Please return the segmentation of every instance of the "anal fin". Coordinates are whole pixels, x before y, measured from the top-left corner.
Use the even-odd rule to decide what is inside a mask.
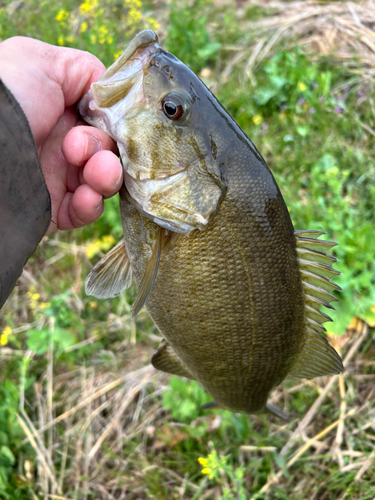
[[[132,280],[132,272],[126,251],[124,237],[120,242],[107,253],[93,268],[86,279],[85,288],[86,294],[94,296],[101,299],[117,297],[123,291],[131,286]]]
[[[191,379],[195,379],[183,362],[178,356],[170,345],[169,345],[164,339],[156,352],[152,357],[151,362],[154,367],[159,370],[176,375],[185,377]]]

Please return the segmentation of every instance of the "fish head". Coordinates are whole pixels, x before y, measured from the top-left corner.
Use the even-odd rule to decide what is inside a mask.
[[[120,57],[91,88],[81,101],[78,109],[84,120],[108,133],[117,143],[122,161],[128,197],[141,213],[163,227],[181,233],[187,233],[194,229],[204,229],[217,210],[226,191],[218,157],[218,140],[214,138],[217,127],[217,112],[209,96],[214,97],[195,74],[176,57],[159,46],[156,34],[149,29],[140,33],[133,39]]]

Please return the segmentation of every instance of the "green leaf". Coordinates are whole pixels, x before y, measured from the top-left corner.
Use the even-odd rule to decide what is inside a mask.
[[[308,133],[308,127],[305,125],[301,126],[297,126],[296,129],[297,133],[302,137],[305,137]]]
[[[32,329],[27,332],[27,339],[26,343],[28,348],[35,352],[37,354],[43,354],[48,350],[49,346],[49,334],[47,330],[36,329]]]
[[[0,447],[0,463],[5,460],[9,465],[14,465],[15,461],[15,458],[11,450],[6,446],[4,445]]]

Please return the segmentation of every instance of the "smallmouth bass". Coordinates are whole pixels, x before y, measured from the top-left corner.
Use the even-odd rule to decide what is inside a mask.
[[[216,405],[236,412],[257,413],[267,410],[283,417],[282,411],[267,403],[269,392],[287,377],[306,378],[339,373],[343,370],[341,359],[322,334],[322,323],[331,319],[319,309],[337,300],[330,292],[340,288],[329,279],[340,272],[331,268],[336,259],[326,253],[335,243],[317,239],[324,233],[317,231],[294,231],[288,211],[272,174],[256,148],[214,96],[188,67],[158,45],[156,34],[147,29],[136,36],[118,59],[91,88],[78,105],[80,114],[89,123],[105,131],[117,142],[124,169],[124,185],[120,192],[120,209],[124,238],[93,268],[86,282],[86,293],[102,298],[114,297],[130,286],[133,274],[138,286],[138,294],[133,306],[133,315],[137,314],[144,304],[164,339],[152,359],[153,366],[160,370],[197,380],[214,399]]]

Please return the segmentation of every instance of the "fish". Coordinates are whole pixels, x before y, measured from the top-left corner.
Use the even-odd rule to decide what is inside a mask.
[[[84,121],[108,133],[117,143],[124,171],[124,183],[119,193],[121,222],[125,237],[93,267],[86,281],[86,293],[100,298],[116,297],[130,286],[134,276],[137,286],[137,295],[132,307],[134,317],[144,305],[163,338],[150,362],[157,370],[198,381],[214,399],[208,406],[251,414],[269,412],[286,419],[284,411],[268,402],[270,392],[285,379],[308,378],[341,373],[344,368],[340,357],[324,336],[324,322],[332,320],[320,308],[334,309],[331,303],[338,300],[331,292],[341,289],[332,280],[339,272],[331,266],[338,260],[327,252],[337,243],[319,239],[325,232],[310,230],[294,230],[288,210],[274,177],[258,150],[208,88],[184,63],[159,45],[157,35],[149,29],[135,35],[121,55],[91,87],[77,107]]]

